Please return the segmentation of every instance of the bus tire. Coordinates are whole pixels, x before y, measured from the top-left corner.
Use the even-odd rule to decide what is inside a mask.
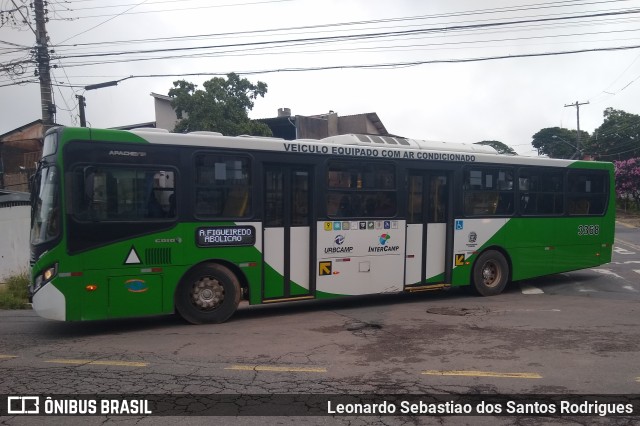
[[[504,256],[501,252],[494,250],[487,250],[480,255],[474,263],[473,272],[473,288],[478,295],[485,296],[492,296],[500,294],[505,288],[509,278],[509,268],[508,263]]]
[[[187,321],[193,324],[218,323],[226,321],[237,309],[241,295],[241,290],[238,278],[225,266],[218,264],[202,264],[189,271],[180,282],[175,292],[175,304],[177,312]]]

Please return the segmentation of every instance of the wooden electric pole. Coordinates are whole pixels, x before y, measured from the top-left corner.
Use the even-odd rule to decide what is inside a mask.
[[[52,99],[52,90],[50,72],[50,60],[48,46],[48,38],[45,25],[46,20],[43,0],[34,0],[33,4],[36,23],[36,45],[35,50],[38,76],[40,84],[41,102],[42,119],[45,130],[54,125],[55,106]]]
[[[578,159],[582,159],[580,145],[581,147],[580,123],[579,106],[589,104],[589,102],[579,103],[577,100],[575,103],[571,104],[566,104],[565,107],[576,107],[577,119],[577,129],[576,148],[577,154],[581,157]]]

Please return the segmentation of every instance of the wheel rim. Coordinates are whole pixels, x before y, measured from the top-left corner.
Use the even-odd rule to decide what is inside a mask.
[[[500,282],[502,275],[501,269],[496,262],[492,261],[488,261],[483,265],[482,272],[482,276],[483,284],[488,287],[494,287]]]
[[[211,277],[203,277],[195,283],[192,289],[191,298],[193,305],[200,310],[213,310],[220,306],[224,300],[224,288],[221,282],[215,278]]]

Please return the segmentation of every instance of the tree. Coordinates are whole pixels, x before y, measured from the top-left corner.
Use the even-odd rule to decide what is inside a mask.
[[[602,125],[596,129],[593,135],[589,140],[587,148],[594,156],[604,161],[623,160],[633,158],[640,157],[640,116],[611,108],[604,109],[604,121]]]
[[[577,131],[556,127],[545,128],[533,135],[532,146],[538,150],[539,154],[546,155],[552,158],[562,158],[567,159],[574,158],[578,158]],[[588,140],[589,134],[584,131],[580,132],[582,142]],[[579,151],[584,151],[581,146]]]
[[[615,182],[617,198],[627,201],[631,198],[635,203],[636,207],[640,207],[640,158],[633,158],[633,159],[618,161],[614,161],[615,173],[616,182]]]
[[[172,105],[175,110],[179,120],[175,127],[174,132],[200,131],[214,131],[233,136],[244,134],[264,136],[272,136],[271,130],[266,124],[249,119],[248,112],[254,105],[254,100],[265,95],[267,91],[267,84],[259,81],[255,84],[244,78],[240,78],[236,73],[229,73],[226,78],[216,77],[204,82],[204,90],[197,89],[195,84],[182,80],[173,82],[174,88],[169,90],[169,95],[172,99]]]
[[[517,155],[517,154],[514,149],[505,144],[499,141],[491,140],[487,141],[487,140],[479,142],[475,143],[475,144],[493,147],[500,154]]]

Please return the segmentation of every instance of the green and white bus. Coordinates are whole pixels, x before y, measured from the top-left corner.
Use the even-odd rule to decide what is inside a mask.
[[[508,282],[610,263],[614,238],[615,202],[613,164],[498,155],[493,149],[477,145],[439,143],[395,137],[348,134],[316,140],[288,140],[246,136],[230,137],[211,132],[171,133],[154,128],[126,131],[59,127],[48,131],[44,139],[43,156],[33,181],[31,245],[32,282],[30,289],[34,309],[44,318],[73,321],[178,313],[191,323],[214,323],[228,320],[242,299],[254,304],[372,294],[422,291],[469,285],[482,296],[501,294]]]

